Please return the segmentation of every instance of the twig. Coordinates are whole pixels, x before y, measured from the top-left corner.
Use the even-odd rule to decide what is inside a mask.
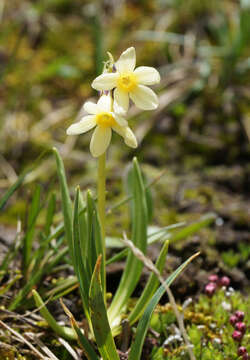
[[[45,360],[51,360],[51,358],[48,358],[46,357],[41,353],[27,340],[24,337],[0,320],[0,325],[1,325],[13,334],[19,341],[23,343],[23,342],[38,356],[39,356],[40,359]]]

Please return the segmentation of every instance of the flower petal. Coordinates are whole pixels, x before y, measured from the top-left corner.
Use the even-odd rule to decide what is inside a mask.
[[[158,71],[155,68],[151,67],[144,66],[140,66],[134,70],[134,74],[135,74],[139,83],[145,85],[151,85],[156,84],[160,82],[160,75]]]
[[[119,75],[118,73],[104,73],[96,78],[92,83],[92,87],[97,90],[109,90],[113,89],[116,85]]]
[[[90,101],[88,101],[84,103],[83,107],[86,112],[90,114],[96,114],[97,112],[97,104],[94,103]]]
[[[112,131],[110,127],[107,127],[97,126],[94,131],[91,139],[90,146],[90,150],[93,157],[98,157],[104,153],[110,144]]]
[[[128,125],[128,123],[126,119],[118,114],[115,113],[114,116],[115,119],[118,124],[119,125],[123,127]]]
[[[97,106],[98,112],[109,112],[111,111],[111,107],[112,101],[110,95],[102,95],[99,99],[97,103]]]
[[[135,148],[137,148],[138,144],[137,145],[137,140],[132,130],[130,129],[132,128],[126,127],[125,143],[130,147]]]
[[[152,110],[157,108],[159,103],[157,95],[149,88],[146,86],[142,85],[138,85],[131,93],[130,91],[130,96],[133,101],[138,108],[145,110]]]
[[[128,93],[117,88],[114,91],[114,112],[118,114],[119,115],[125,115],[128,110],[129,104],[129,98]]]
[[[71,125],[67,130],[67,135],[76,135],[84,133],[88,131],[93,128],[96,124],[95,116],[93,115],[90,115],[83,117],[81,121],[77,123]]]
[[[124,138],[125,143],[129,146],[133,148],[136,148],[137,146],[137,141],[135,136],[131,129],[127,126],[121,127],[123,126],[116,125],[111,128],[121,136]]]
[[[123,52],[118,60],[115,65],[119,73],[128,72],[130,72],[134,70],[136,62],[136,55],[134,46],[127,49],[127,50]]]

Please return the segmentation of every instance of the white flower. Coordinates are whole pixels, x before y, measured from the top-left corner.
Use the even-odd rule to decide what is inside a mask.
[[[158,104],[158,100],[157,96],[150,88],[144,85],[152,85],[160,82],[160,76],[158,71],[152,67],[142,66],[135,68],[136,60],[136,56],[134,47],[131,47],[122,53],[115,65],[117,72],[113,73],[105,73],[99,76],[93,81],[92,86],[94,89],[102,91],[107,90],[111,90],[115,87],[114,94],[114,111],[117,113],[123,114],[127,112],[129,105],[129,96],[138,108],[145,110],[152,110],[157,108]]]
[[[94,157],[98,157],[104,153],[108,147],[111,141],[112,129],[124,138],[125,143],[129,146],[133,148],[137,148],[137,141],[134,134],[131,129],[127,126],[127,122],[125,119],[111,111],[112,107],[112,98],[108,95],[102,95],[96,104],[92,102],[86,102],[83,107],[86,112],[91,115],[83,116],[79,122],[71,125],[67,130],[67,135],[75,135],[79,134],[84,133],[95,127],[95,129],[91,139],[90,145],[90,149],[91,153]]]

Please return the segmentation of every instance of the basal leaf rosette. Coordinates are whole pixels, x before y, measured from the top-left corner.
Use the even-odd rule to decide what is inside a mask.
[[[129,105],[129,99],[130,97],[137,107],[144,110],[155,110],[158,106],[158,97],[147,85],[153,85],[160,82],[160,74],[154,67],[140,66],[135,69],[136,61],[136,55],[134,47],[131,47],[122,53],[115,65],[116,72],[112,73],[104,73],[95,79],[92,84],[93,88],[100,91],[106,91],[114,89],[114,112],[120,114],[124,114],[128,111]]]
[[[137,146],[137,141],[135,136],[129,126],[128,128],[127,122],[124,118],[112,111],[112,99],[110,95],[102,95],[96,104],[89,101],[84,104],[83,109],[90,115],[82,116],[79,122],[71,125],[67,130],[67,135],[76,135],[84,133],[95,127],[91,140],[90,145],[90,151],[93,157],[98,157],[105,153],[110,143],[112,135],[112,130],[122,136],[125,142],[129,147],[136,148]]]

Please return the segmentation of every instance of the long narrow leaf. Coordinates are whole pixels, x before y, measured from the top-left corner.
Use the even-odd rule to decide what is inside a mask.
[[[89,302],[91,313],[91,320],[96,341],[99,350],[103,360],[119,360],[119,357],[115,347],[114,339],[113,339],[108,319],[106,308],[104,301],[104,297],[101,284],[101,279],[100,275],[101,267],[101,254],[98,258],[93,274],[91,281],[90,291],[89,298]]]
[[[143,292],[138,300],[136,305],[131,313],[128,319],[131,326],[134,323],[140,318],[144,311],[146,307],[156,290],[158,285],[159,285],[159,281],[157,277],[154,273],[152,273]],[[158,259],[156,263],[156,267],[159,271],[161,273],[163,271],[168,251],[168,247],[169,243],[170,242],[166,241],[162,248]]]
[[[199,231],[201,228],[205,227],[214,222],[217,216],[215,213],[208,213],[200,218],[198,221],[186,226],[181,230],[175,233],[172,233],[169,238],[170,239],[170,243],[174,243],[183,240]]]
[[[145,253],[147,244],[147,210],[145,190],[139,166],[136,158],[133,159],[133,177],[131,182],[132,190],[132,240],[135,246]],[[109,317],[111,324],[117,322],[117,317],[120,317],[121,312],[135,288],[140,277],[143,265],[134,255],[131,251],[128,256],[125,268],[117,290],[113,300],[109,309]]]
[[[156,306],[165,292],[165,288],[162,284],[156,292],[146,309],[138,324],[135,336],[135,339],[131,347],[129,355],[128,360],[141,360],[141,354],[143,345],[149,326],[151,317]],[[169,287],[173,282],[185,268],[198,254],[192,256],[181,265],[167,278],[166,283]]]
[[[42,277],[48,273],[50,273],[54,266],[64,257],[68,250],[67,248],[63,248],[51,261],[51,262],[41,268],[33,275],[32,276],[24,287],[19,291],[14,300],[10,304],[8,309],[12,311],[16,309],[19,305],[23,303],[24,300],[32,289],[32,287],[41,281]],[[50,256],[52,255],[48,254],[47,258],[43,260],[45,262],[44,263],[48,261]]]
[[[73,315],[69,310],[64,304],[62,300],[63,299],[60,299],[62,307],[69,318],[71,323],[72,328],[74,329],[78,337],[78,339],[84,351],[84,353],[88,360],[99,360],[99,359],[92,346],[88,340],[80,329]]]
[[[86,271],[82,256],[81,245],[80,246],[81,240],[87,240],[87,236],[80,240],[79,217],[79,194],[80,190],[78,186],[76,193],[73,222],[73,255],[74,259],[72,259],[77,277],[80,285],[80,293],[82,298],[83,306],[86,318],[90,320],[88,300],[89,289],[90,283],[88,280]]]
[[[40,312],[43,317],[47,322],[52,329],[60,336],[67,340],[71,341],[77,339],[77,337],[75,333],[71,328],[59,325],[56,321],[55,319],[49,311],[46,306],[42,299],[36,290],[32,290],[32,292],[36,305],[39,309]]]
[[[40,201],[41,187],[38,185],[35,190],[32,200],[31,205],[29,212],[28,219],[27,227],[27,231],[24,237],[23,242],[23,267],[26,273],[27,267],[31,259],[31,254],[32,246],[37,218],[41,209],[40,208]]]
[[[41,161],[48,152],[46,149],[35,161],[32,166],[27,169],[23,171],[23,173],[19,175],[18,179],[16,181],[7,191],[0,200],[0,211],[2,210],[9,199],[20,186],[21,186],[25,179],[28,174],[34,170],[34,169]]]
[[[72,210],[72,204],[69,193],[64,166],[63,162],[56,148],[52,148],[56,159],[58,177],[59,177],[60,186],[61,190],[62,202],[64,221],[64,224],[66,236],[68,242],[69,250],[72,261],[73,261],[73,231]]]

